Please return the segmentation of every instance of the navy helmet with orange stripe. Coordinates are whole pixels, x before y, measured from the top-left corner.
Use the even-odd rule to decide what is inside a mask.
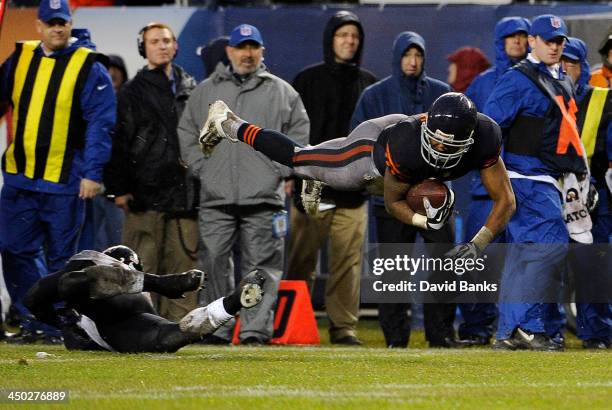
[[[425,161],[437,169],[449,169],[455,167],[474,142],[473,135],[477,122],[477,111],[474,103],[462,93],[450,92],[439,96],[434,102],[428,112],[426,121],[421,125],[421,153]]]

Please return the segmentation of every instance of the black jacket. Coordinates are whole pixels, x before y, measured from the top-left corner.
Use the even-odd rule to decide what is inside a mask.
[[[195,80],[180,67],[173,64],[174,79],[177,93],[173,94],[170,80],[161,69],[149,70],[144,68],[122,88],[118,96],[118,112],[111,159],[106,168],[104,181],[108,194],[119,196],[131,193],[134,199],[130,206],[132,211],[154,210],[177,215],[194,214],[198,194],[197,180],[189,174],[180,157],[177,130],[178,122],[190,93],[196,85]]]
[[[297,75],[293,83],[294,88],[299,92],[311,122],[309,144],[314,145],[328,140],[347,136],[349,132],[351,116],[361,92],[368,86],[376,82],[376,77],[370,72],[359,67],[364,43],[364,34],[360,21],[356,15],[347,11],[339,11],[328,22],[325,29],[323,38],[324,62],[306,68]],[[352,61],[348,63],[336,63],[333,48],[334,33],[341,27],[347,24],[352,24],[358,28],[361,39],[356,53]],[[344,192],[334,191],[327,187],[323,191],[323,197],[333,199],[338,206],[352,207],[360,205],[365,198],[363,194],[356,192]]]

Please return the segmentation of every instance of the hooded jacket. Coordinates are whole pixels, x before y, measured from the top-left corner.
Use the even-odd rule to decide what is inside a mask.
[[[102,183],[103,169],[110,156],[111,150],[111,133],[115,123],[116,115],[116,102],[112,87],[111,79],[105,66],[107,59],[104,55],[98,54],[97,60],[91,67],[88,73],[79,98],[81,115],[86,124],[84,131],[85,147],[74,151],[69,177],[67,183],[58,183],[47,181],[43,179],[31,179],[20,173],[14,174],[3,172],[4,183],[20,189],[55,194],[78,194],[80,187],[81,179],[85,178]],[[91,41],[88,29],[74,29],[71,33],[73,37],[68,47],[52,53],[49,58],[57,58],[74,53],[77,49],[82,47],[96,50],[95,45]],[[17,54],[13,53],[4,63],[0,69],[0,107],[4,101],[8,103],[12,97],[6,93],[10,90],[8,84],[12,82],[13,65]],[[35,54],[43,54],[42,46],[40,45],[34,50]]]
[[[394,42],[392,50],[392,75],[372,85],[365,90],[359,100],[351,121],[351,127],[354,128],[364,121],[390,114],[399,113],[409,115],[426,112],[437,97],[451,90],[449,86],[441,81],[427,76],[425,71],[426,55],[426,48],[424,40],[418,33],[407,31],[399,34]],[[408,77],[401,71],[401,60],[404,54],[411,46],[416,46],[422,50],[425,57],[422,73],[417,77]]]
[[[364,89],[376,81],[375,76],[370,72],[360,68],[360,64],[364,42],[364,34],[362,26],[357,16],[349,11],[338,11],[328,22],[323,33],[323,40],[324,62],[307,67],[299,73],[294,80],[293,85],[300,95],[310,119],[311,126],[310,130],[309,143],[313,145],[336,138],[345,137],[349,134],[351,117],[358,99]],[[357,50],[352,60],[347,63],[339,63],[335,61],[335,54],[333,48],[334,35],[338,29],[347,24],[354,25],[359,30],[360,38]],[[362,194],[355,192],[339,192],[325,186],[322,197],[331,199],[339,206],[358,206],[365,200]]]
[[[528,33],[531,25],[528,19],[521,17],[507,17],[502,19],[496,24],[494,33],[495,39],[495,59],[496,65],[485,71],[476,77],[468,88],[465,93],[475,104],[478,110],[482,111],[489,96],[498,80],[506,71],[520,60],[512,61],[505,52],[505,37],[521,31]]]
[[[173,64],[172,67],[176,90],[174,95],[170,81],[162,68],[150,70],[145,67],[131,80],[122,87],[118,96],[118,117],[111,160],[105,170],[105,183],[108,193],[117,196],[132,194],[134,198],[130,205],[131,210],[136,212],[151,210],[183,216],[194,212],[197,202],[195,198],[197,191],[194,178],[189,176],[186,168],[181,159],[177,131],[178,121],[191,91],[196,85],[196,81],[179,66]]]
[[[301,71],[293,81],[293,85],[301,97],[311,122],[309,143],[314,145],[331,139],[348,136],[351,117],[359,96],[366,87],[374,83],[376,79],[372,73],[359,67],[364,43],[364,32],[358,17],[353,13],[346,11],[339,11],[329,20],[324,31],[323,40],[324,62],[310,66]],[[353,59],[347,63],[336,63],[333,47],[334,35],[337,30],[348,23],[356,26],[360,34],[360,42]]]
[[[505,52],[505,37],[521,31],[528,33],[531,25],[528,19],[521,17],[507,17],[502,19],[496,24],[494,33],[495,39],[495,59],[496,65],[486,70],[475,78],[465,92],[465,95],[469,97],[475,104],[479,111],[483,110],[489,96],[493,90],[499,78],[518,61],[512,61]],[[482,184],[478,173],[473,173],[471,183],[471,194],[477,196],[488,196],[488,193]]]
[[[427,76],[425,72],[426,54],[425,40],[417,33],[407,31],[399,34],[395,39],[392,50],[392,75],[372,85],[365,90],[359,100],[351,121],[352,129],[367,120],[395,113],[410,115],[426,112],[436,98],[445,93],[451,91],[450,86],[441,81]],[[401,71],[401,60],[404,54],[412,45],[420,48],[424,55],[423,69],[420,75],[416,77],[408,77]],[[374,204],[383,206],[384,202],[382,197],[374,197]]]

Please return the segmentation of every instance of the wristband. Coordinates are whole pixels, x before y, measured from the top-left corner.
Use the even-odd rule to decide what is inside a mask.
[[[477,246],[480,251],[484,250],[489,243],[493,241],[494,235],[492,231],[484,225],[472,239],[471,242]]]
[[[427,222],[427,217],[423,215],[414,212],[411,222],[412,225],[426,230],[428,229]]]

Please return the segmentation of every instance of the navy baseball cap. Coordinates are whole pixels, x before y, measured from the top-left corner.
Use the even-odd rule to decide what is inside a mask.
[[[255,42],[261,46],[263,46],[263,40],[261,35],[258,29],[254,26],[247,24],[241,24],[233,29],[231,33],[229,42],[229,46],[235,47],[242,43],[246,41],[251,41]]]
[[[42,0],[39,7],[38,14],[38,18],[42,21],[46,23],[54,19],[61,19],[68,22],[71,21],[71,12],[68,0]]]
[[[544,40],[548,41],[556,37],[562,37],[567,38],[567,27],[564,21],[558,16],[549,14],[537,16],[532,22],[529,34],[532,36],[539,36]]]

